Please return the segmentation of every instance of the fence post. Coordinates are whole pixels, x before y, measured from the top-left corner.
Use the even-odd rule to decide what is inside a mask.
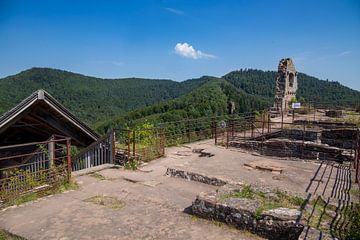
[[[190,143],[191,142],[190,129],[190,121],[188,118],[187,123],[187,134],[188,142]]]
[[[305,122],[303,125],[303,132],[302,147],[301,158],[303,158],[304,153],[305,141],[306,127]]]
[[[228,148],[229,142],[229,126],[227,126],[226,129],[226,148]]]
[[[69,137],[67,140],[67,173],[68,181],[70,181],[71,177],[71,141]]]
[[[295,115],[295,108],[292,108],[292,123],[294,123]]]
[[[131,150],[130,146],[131,142],[131,131],[129,130],[127,131],[128,135],[128,147],[127,145],[128,149],[127,148],[128,155],[128,160],[130,160],[131,156]]]
[[[284,119],[283,110],[281,110],[281,130],[283,130],[283,123]]]
[[[55,142],[52,140],[55,140],[55,137],[53,136],[50,138],[50,142],[48,144],[49,160],[48,158],[49,162],[49,168],[50,168],[54,165],[55,153]]]
[[[251,136],[253,139],[254,135],[254,129],[255,125],[254,127],[255,122],[251,122]]]
[[[266,113],[264,110],[262,118],[262,136],[264,134],[265,122],[265,117]]]
[[[215,120],[214,128],[215,140],[215,145],[217,145],[217,124]]]
[[[231,123],[231,133],[232,139],[234,136],[234,132],[235,132],[234,128],[235,122],[235,118],[233,114],[231,117],[232,118]]]
[[[164,130],[166,129],[162,128],[160,130],[160,141],[161,155],[164,156],[165,154],[165,137]]]
[[[355,154],[355,159],[354,163],[355,167],[355,183],[359,183],[359,168],[360,168],[359,164],[360,158],[359,153],[360,155],[359,151],[360,149],[358,148],[360,148],[358,144]]]
[[[212,117],[211,122],[211,137],[213,140],[214,136],[214,121],[215,123],[214,117]]]
[[[271,118],[270,120],[270,114],[268,114],[268,133],[270,133],[271,129],[270,122]]]
[[[115,149],[116,146],[115,145],[116,138],[115,135],[115,131],[116,130],[112,129],[111,140],[112,138],[112,143],[111,145],[112,149],[111,154],[112,152],[112,163],[115,164],[116,157],[115,154],[116,154]]]
[[[136,157],[136,132],[137,131],[133,130],[133,152],[134,160]]]

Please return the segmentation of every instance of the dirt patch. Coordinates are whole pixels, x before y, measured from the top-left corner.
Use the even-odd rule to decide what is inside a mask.
[[[82,201],[87,202],[88,202],[103,206],[113,209],[117,210],[123,208],[125,205],[125,203],[115,197],[101,195],[97,195],[84,200]]]

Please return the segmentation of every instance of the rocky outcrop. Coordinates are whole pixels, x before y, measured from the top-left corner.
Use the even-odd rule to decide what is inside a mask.
[[[296,209],[280,208],[268,210],[260,214],[256,212],[260,205],[260,204],[257,200],[242,198],[228,198],[223,200],[219,200],[219,193],[213,193],[215,192],[207,194],[201,193],[192,204],[192,213],[203,218],[204,218],[223,222],[230,225],[234,226],[239,229],[247,230],[251,232],[259,235],[268,239],[280,240],[282,239],[287,240],[298,239],[305,226],[299,222],[301,212]]]

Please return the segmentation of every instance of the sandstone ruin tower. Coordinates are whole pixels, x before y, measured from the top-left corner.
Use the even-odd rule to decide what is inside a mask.
[[[287,111],[289,102],[296,97],[297,85],[297,73],[293,61],[289,58],[284,58],[286,59],[281,59],[278,66],[278,70],[276,80],[276,91],[275,96],[274,107],[278,112]]]

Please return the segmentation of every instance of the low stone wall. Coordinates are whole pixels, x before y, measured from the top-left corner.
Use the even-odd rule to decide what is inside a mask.
[[[229,142],[229,146],[233,147],[240,148],[252,151],[256,151],[263,155],[272,156],[292,158],[306,159],[317,160],[330,160],[342,162],[352,160],[352,157],[344,153],[344,149],[339,148],[311,142],[304,142],[296,140],[282,139],[273,139],[260,142],[262,141]]]
[[[341,122],[320,121],[316,121],[300,120],[294,120],[293,124],[306,125],[312,125],[320,127],[324,129],[335,128],[351,128],[356,127],[356,124]]]
[[[306,141],[316,141],[318,138],[319,131],[315,131],[307,130],[304,132],[303,130],[299,129],[283,129],[281,133],[281,137],[286,138],[293,140],[302,140],[304,139]]]
[[[343,111],[341,110],[329,110],[325,111],[325,116],[336,118],[339,118],[343,116]]]
[[[193,181],[195,181],[211,185],[218,186],[222,186],[228,183],[226,181],[213,177],[209,177],[201,174],[189,172],[182,170],[170,168],[168,168],[166,172],[167,177],[168,176],[181,178]]]
[[[251,232],[259,235],[268,239],[280,240],[284,239],[289,240],[298,239],[305,226],[299,222],[301,212],[296,209],[280,208],[268,210],[260,214],[256,214],[256,210],[260,204],[255,200],[240,198],[230,198],[220,201],[218,197],[219,191],[207,194],[203,193],[198,196],[192,204],[192,212],[196,215],[207,219],[219,221],[232,225],[239,229],[247,230]]]
[[[322,143],[341,148],[349,149],[353,148],[353,143],[356,138],[357,132],[355,128],[346,128],[342,129],[339,129],[323,130],[320,138]]]

